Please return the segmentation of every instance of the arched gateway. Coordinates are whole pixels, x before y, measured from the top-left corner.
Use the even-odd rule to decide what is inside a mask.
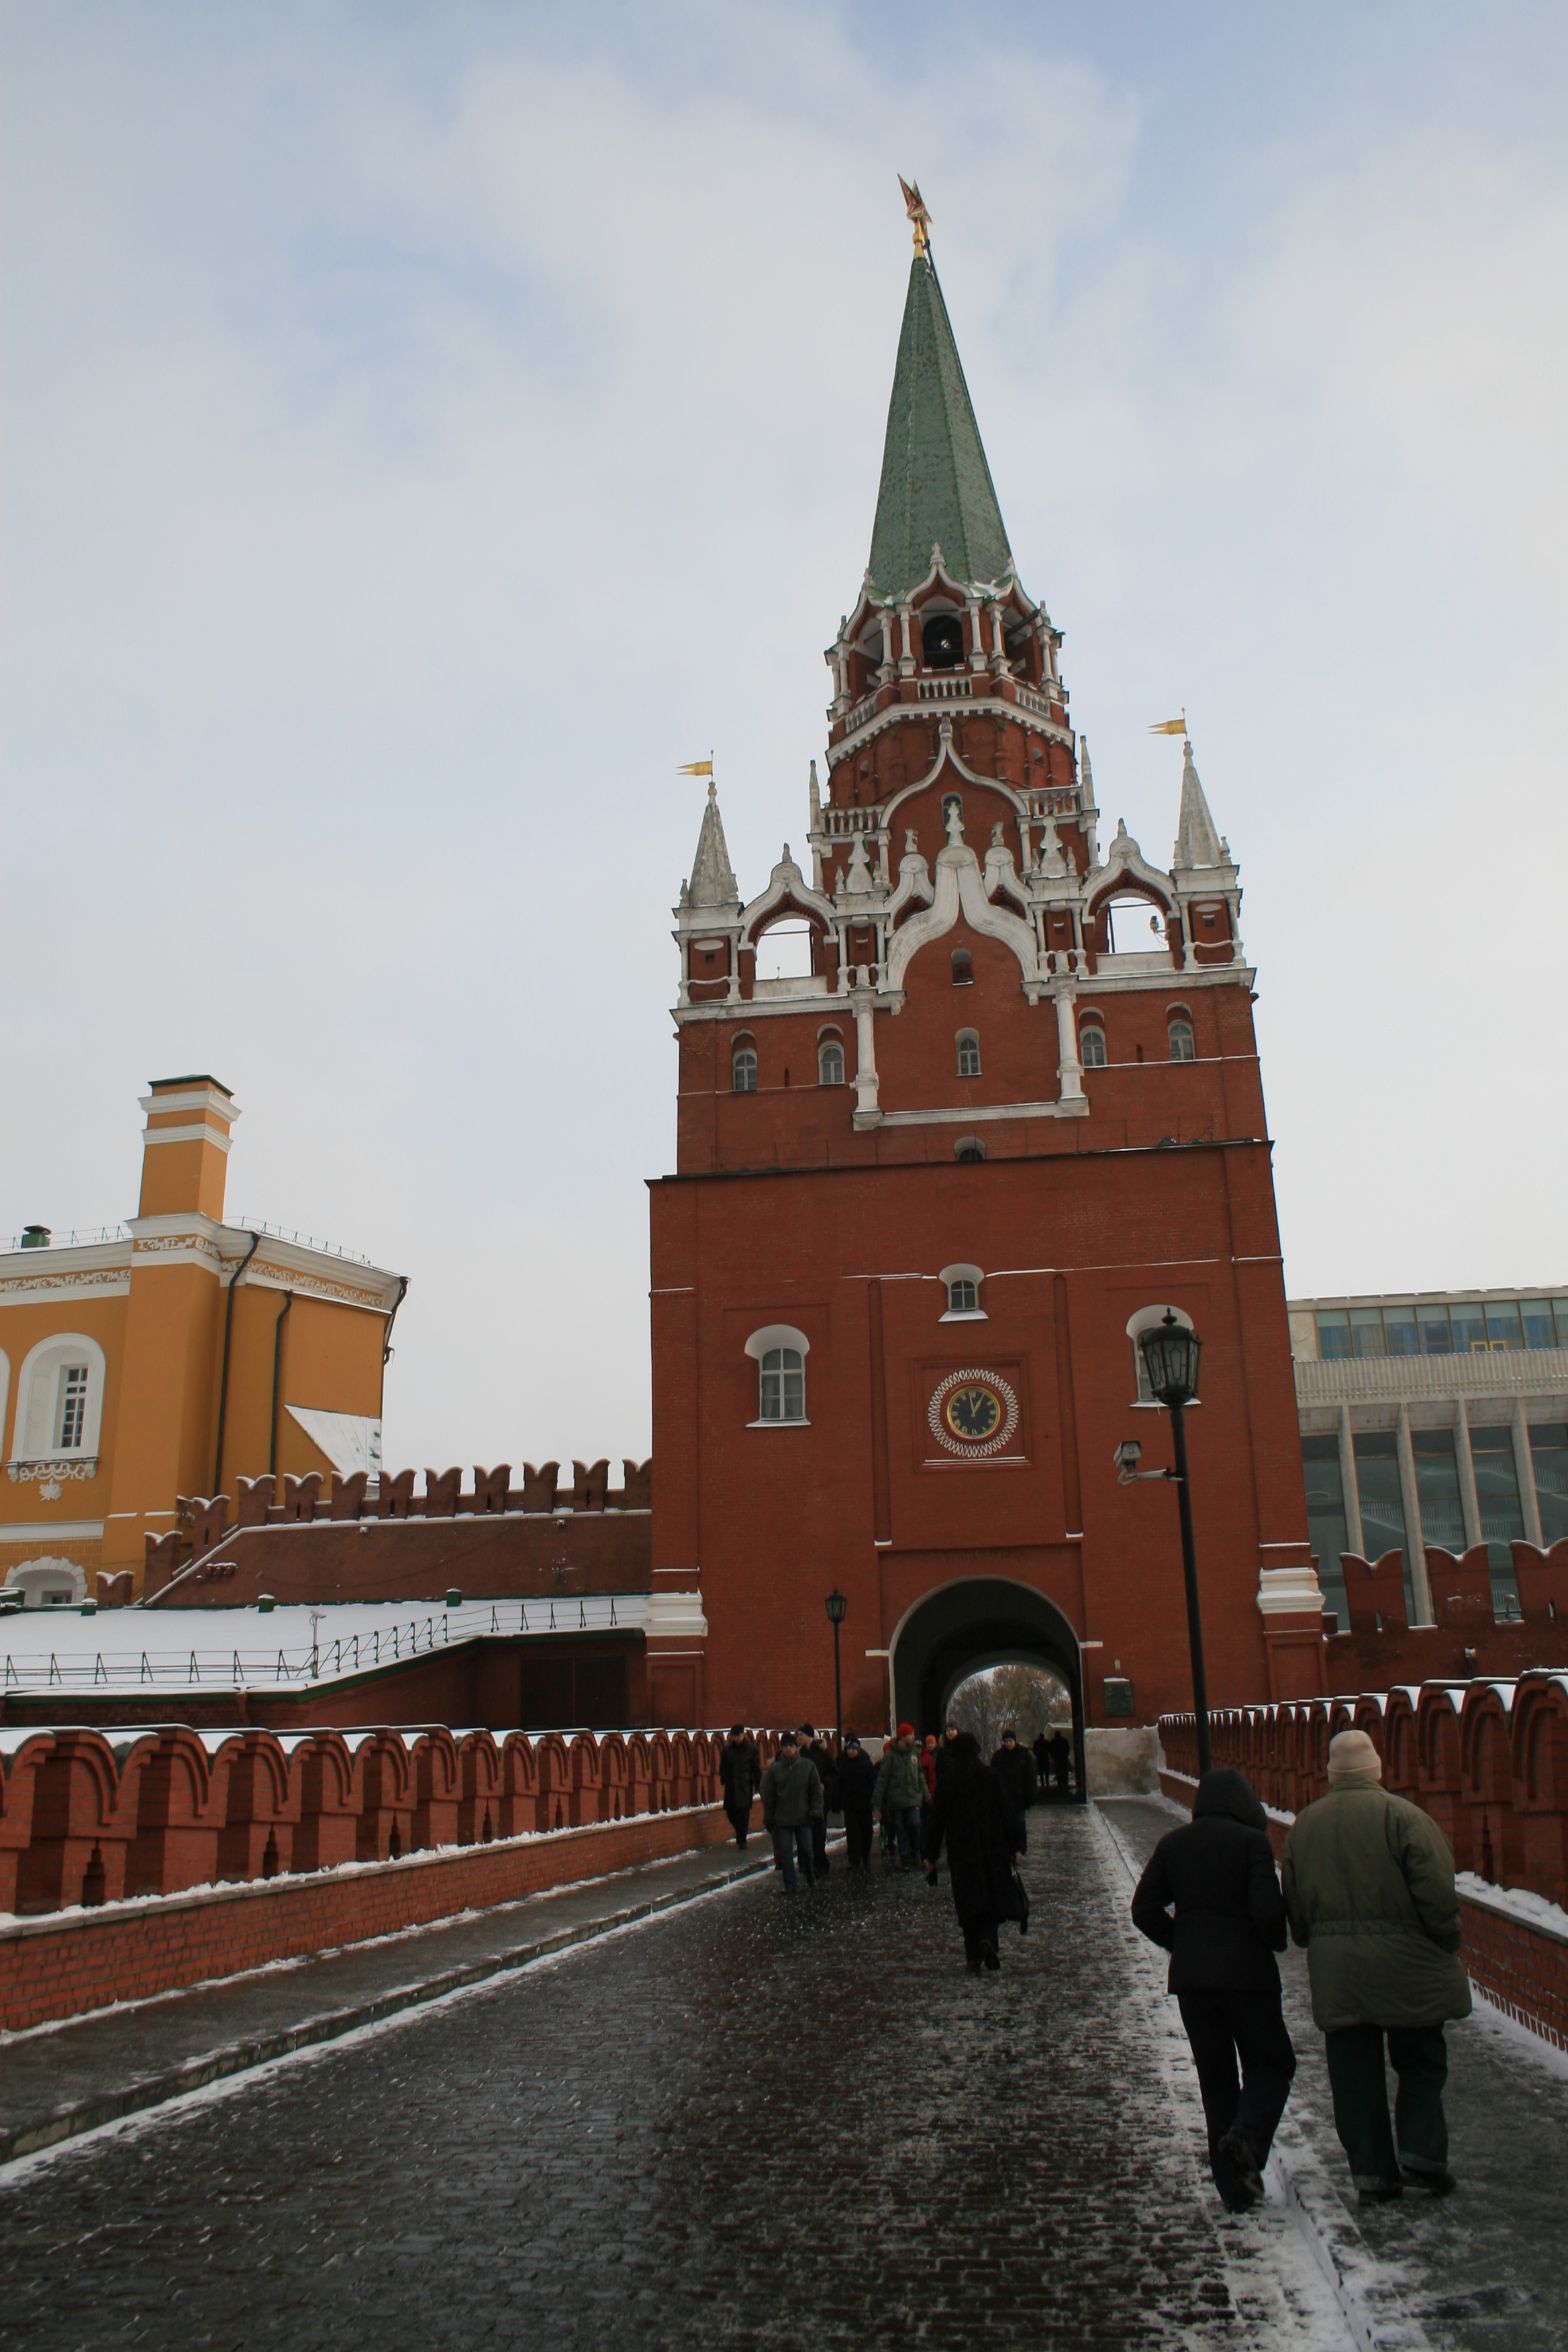
[[[1084,1790],[1083,1696],[1079,1644],[1071,1624],[1059,1609],[1032,1587],[1002,1578],[969,1577],[939,1587],[922,1596],[902,1617],[889,1644],[890,1729],[900,1720],[911,1721],[921,1734],[941,1730],[951,1695],[968,1675],[993,1665],[1020,1662],[1048,1665],[1063,1677],[1071,1697],[1077,1793],[1081,1797]]]

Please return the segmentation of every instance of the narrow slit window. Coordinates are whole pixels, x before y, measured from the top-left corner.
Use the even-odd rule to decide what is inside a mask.
[[[89,1372],[87,1366],[67,1366],[61,1371],[61,1393],[58,1441],[61,1450],[79,1449],[83,1442]]]

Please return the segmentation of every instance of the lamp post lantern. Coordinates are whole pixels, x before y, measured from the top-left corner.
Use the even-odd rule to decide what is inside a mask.
[[[836,1753],[842,1750],[842,1717],[840,1645],[840,1628],[847,1611],[847,1599],[835,1588],[826,1599],[825,1607],[833,1629],[835,1676]]]
[[[1200,1777],[1211,1769],[1210,1733],[1184,1427],[1184,1407],[1196,1398],[1201,1342],[1191,1327],[1181,1323],[1168,1307],[1161,1323],[1139,1335],[1139,1342],[1153,1396],[1170,1411],[1188,1623],[1192,1678]]]

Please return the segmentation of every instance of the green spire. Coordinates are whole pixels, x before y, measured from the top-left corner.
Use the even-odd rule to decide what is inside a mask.
[[[902,596],[929,572],[932,542],[940,543],[949,575],[966,583],[996,581],[1013,570],[1011,553],[939,281],[929,256],[918,252],[911,268],[889,411],[869,567],[876,588],[883,597]]]

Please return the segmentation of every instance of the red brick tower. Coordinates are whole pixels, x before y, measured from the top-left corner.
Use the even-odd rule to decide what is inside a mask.
[[[1162,1409],[1140,1401],[1135,1332],[1171,1305],[1203,1335],[1203,1403],[1188,1423],[1211,1699],[1215,1706],[1321,1686],[1320,1600],[1310,1562],[1285,1298],[1236,865],[1214,825],[1187,744],[1172,869],[1152,866],[1121,825],[1102,855],[1088,750],[1070,727],[1058,630],[1023,587],[1006,536],[935,271],[917,230],[868,569],[832,648],[826,793],[810,771],[809,876],[785,848],[761,896],[742,902],[713,789],[678,912],[679,1088],[677,1172],[651,1185],[655,1457],[654,1709],[667,1721],[826,1719],[833,1706],[828,1591],[844,1591],[845,1721],[872,1731],[904,1715],[930,1728],[964,1671],[1017,1655],[1058,1665],[1091,1724],[1191,1704],[1176,1510],[1166,1486],[1118,1486],[1112,1448],[1137,1433],[1149,1467],[1171,1459]],[[798,975],[768,977],[779,925],[806,935]]]

